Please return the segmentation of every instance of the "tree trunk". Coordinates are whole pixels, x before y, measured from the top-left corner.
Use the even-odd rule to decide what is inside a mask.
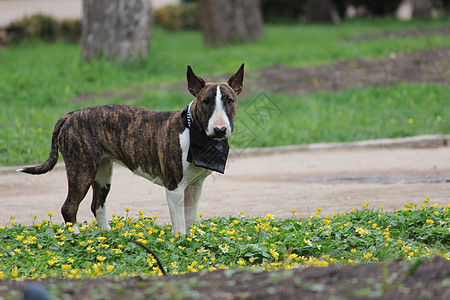
[[[413,18],[431,19],[431,17],[432,5],[431,0],[413,0],[412,3],[413,8],[412,12]]]
[[[83,0],[82,39],[82,55],[83,59],[89,60],[104,56],[121,62],[126,61],[130,61],[140,57],[144,58],[148,56],[149,47],[151,39],[151,29],[152,13],[151,0]]]
[[[263,37],[263,23],[260,0],[199,0],[199,11],[200,21],[204,38],[207,44],[216,46],[256,40]]]

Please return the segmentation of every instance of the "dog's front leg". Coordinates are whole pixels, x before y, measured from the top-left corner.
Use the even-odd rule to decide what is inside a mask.
[[[166,196],[169,208],[171,218],[172,222],[172,234],[179,234],[186,235],[186,229],[184,201],[184,196],[185,186],[179,186],[176,189],[171,191],[166,188]]]
[[[185,206],[184,210],[185,212],[186,226],[186,230],[189,230],[196,220],[197,215],[197,211],[199,199],[201,195],[202,190],[203,180],[200,181],[194,184],[188,186],[185,191],[185,196],[184,200]]]

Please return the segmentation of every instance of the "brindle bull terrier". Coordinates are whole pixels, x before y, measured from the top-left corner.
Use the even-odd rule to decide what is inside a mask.
[[[58,120],[54,128],[49,158],[41,165],[19,169],[19,171],[31,174],[42,174],[52,170],[58,159],[58,150],[62,155],[66,168],[68,183],[68,194],[61,211],[66,223],[70,222],[76,232],[80,232],[77,223],[77,212],[80,204],[92,185],[93,197],[91,208],[100,228],[110,228],[106,215],[105,203],[110,187],[114,161],[125,166],[135,173],[165,188],[172,224],[172,233],[185,234],[196,220],[198,202],[204,180],[213,170],[223,173],[228,153],[228,139],[232,134],[234,126],[233,121],[238,110],[237,97],[243,88],[244,64],[238,70],[226,83],[207,83],[201,78],[196,76],[188,64],[187,71],[188,90],[196,98],[182,111],[167,111],[157,112],[144,108],[126,105],[105,105],[85,108],[68,113]]]

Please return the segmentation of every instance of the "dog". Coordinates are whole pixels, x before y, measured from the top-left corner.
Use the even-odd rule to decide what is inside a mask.
[[[116,104],[88,107],[68,113],[58,120],[53,130],[51,149],[48,159],[41,165],[19,169],[18,171],[30,174],[43,174],[53,169],[58,159],[58,150],[64,159],[68,183],[68,195],[61,209],[64,220],[78,234],[77,215],[79,205],[86,195],[91,185],[93,190],[91,209],[100,228],[110,228],[106,215],[105,201],[111,186],[111,180],[114,162],[124,165],[133,172],[157,184],[165,187],[166,195],[174,234],[185,234],[196,220],[198,203],[205,178],[214,171],[223,173],[229,149],[228,140],[234,130],[234,121],[238,108],[237,97],[243,89],[244,63],[237,72],[228,79],[227,83],[207,83],[201,78],[195,75],[191,67],[187,65],[187,79],[188,91],[196,98],[182,111],[166,111],[156,112],[145,108]]]

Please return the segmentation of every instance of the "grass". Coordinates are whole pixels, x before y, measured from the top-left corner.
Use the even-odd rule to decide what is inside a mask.
[[[80,234],[74,234],[64,225],[52,223],[51,217],[30,227],[14,223],[14,218],[5,226],[0,227],[0,279],[13,279],[20,280],[51,277],[76,278],[92,278],[106,276],[118,277],[142,275],[161,275],[154,259],[139,247],[129,242],[135,239],[147,245],[156,253],[167,271],[171,274],[233,268],[243,268],[251,270],[269,270],[290,269],[297,266],[327,266],[331,264],[349,264],[381,262],[400,257],[408,261],[439,255],[449,259],[450,235],[449,227],[450,205],[429,204],[427,197],[423,204],[411,203],[393,212],[385,212],[382,207],[376,209],[370,208],[368,202],[364,204],[362,209],[353,209],[346,213],[321,216],[319,207],[314,215],[300,217],[292,210],[292,218],[280,220],[269,214],[260,218],[247,218],[242,210],[236,217],[203,219],[195,225],[185,237],[170,234],[171,225],[156,225],[157,216],[147,217],[141,211],[138,220],[126,216],[114,216],[111,230],[103,230],[97,227],[96,223],[82,224]]]
[[[382,20],[344,22],[336,26],[313,26],[301,24],[291,26],[267,25],[265,29],[265,40],[253,43],[217,48],[205,47],[198,32],[169,33],[155,28],[150,58],[133,63],[118,64],[105,60],[99,60],[89,64],[80,60],[80,46],[63,43],[48,44],[41,42],[25,43],[0,49],[0,165],[18,165],[42,162],[48,155],[53,124],[65,113],[85,106],[112,103],[127,103],[151,108],[155,110],[180,110],[192,99],[187,92],[147,89],[148,85],[184,81],[186,64],[191,64],[199,76],[232,73],[245,60],[247,71],[280,63],[292,66],[300,66],[324,64],[335,60],[385,56],[392,52],[404,52],[450,45],[450,37],[437,35],[398,39],[384,38],[361,42],[348,39],[361,34],[380,33],[387,31],[448,25],[447,18],[430,22],[401,22],[387,19]],[[232,141],[233,146],[255,147],[317,142],[347,141],[380,137],[395,137],[428,133],[449,133],[449,107],[443,103],[449,88],[430,85],[409,85],[399,84],[385,89],[372,88],[335,93],[322,93],[298,97],[279,95],[269,95],[275,102],[282,113],[248,136]],[[73,98],[86,93],[112,91],[122,88],[131,89],[136,97],[130,100],[119,95],[80,102],[73,102]],[[257,94],[241,99],[241,108],[250,112],[254,108],[248,107]],[[247,124],[250,120],[243,115],[237,125],[243,131],[249,130]]]
[[[273,146],[322,142],[342,142],[382,138],[392,138],[426,134],[448,134],[450,130],[450,109],[447,104],[447,96],[450,92],[450,86],[437,86],[430,84],[408,84],[400,83],[384,88],[352,89],[338,93],[322,92],[299,97],[284,95],[257,95],[254,101],[241,101],[240,111],[237,119],[236,134],[231,137],[232,145],[239,148],[257,146]]]
[[[360,21],[346,22],[336,26],[312,26],[302,25],[286,26],[268,25],[265,29],[265,39],[259,42],[218,48],[205,47],[198,32],[167,33],[156,27],[149,59],[127,64],[118,64],[105,60],[96,61],[90,64],[80,61],[80,46],[63,43],[48,44],[41,42],[25,43],[0,49],[0,165],[20,165],[42,162],[48,155],[53,124],[65,113],[85,106],[112,103],[124,103],[148,107],[157,110],[180,110],[192,99],[187,92],[146,88],[152,84],[184,81],[186,64],[191,64],[200,76],[234,72],[241,62],[245,60],[247,71],[279,63],[294,66],[301,66],[323,64],[336,60],[385,56],[392,52],[405,52],[427,48],[450,45],[450,36],[422,36],[411,38],[394,39],[387,37],[361,42],[348,39],[366,33],[381,33],[387,31],[448,25],[448,20],[444,19],[428,23],[422,22],[401,22],[390,20]],[[240,99],[241,111],[237,125],[237,132],[231,142],[233,147],[256,147],[318,142],[352,141],[356,140],[424,134],[447,134],[450,128],[449,107],[444,103],[449,91],[449,87],[423,84],[414,85],[401,83],[387,88],[354,89],[337,93],[319,93],[303,96],[269,95],[276,110],[272,114],[265,112],[257,118],[267,122],[251,126],[255,119],[248,116],[258,108],[252,100],[262,95],[251,95]],[[132,99],[125,99],[120,95],[81,102],[72,101],[76,97],[86,93],[112,91],[126,87],[137,96]]]

